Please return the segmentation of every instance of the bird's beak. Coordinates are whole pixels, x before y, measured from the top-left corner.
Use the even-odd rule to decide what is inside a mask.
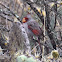
[[[25,18],[23,18],[22,21],[24,24],[26,22]]]

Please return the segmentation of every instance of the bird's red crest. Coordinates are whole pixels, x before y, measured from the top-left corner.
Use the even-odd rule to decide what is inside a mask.
[[[24,17],[27,22],[28,18],[26,17]]]
[[[25,16],[22,21],[24,23],[26,23],[28,20],[27,16],[26,18]]]

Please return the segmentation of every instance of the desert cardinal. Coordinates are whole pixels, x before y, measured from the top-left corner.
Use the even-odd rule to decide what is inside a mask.
[[[35,21],[32,17],[30,13],[28,14],[27,15],[27,16],[23,18],[22,23],[23,21],[23,25],[29,37],[33,37],[34,35],[40,38],[41,38],[42,35],[44,38],[43,31],[40,27],[38,22]]]
[[[38,37],[42,36],[41,35],[45,36],[43,34],[43,30],[40,28],[39,23],[38,23],[32,18],[31,14],[27,14],[27,16],[23,18],[22,23],[23,21],[23,25],[28,35],[29,33],[29,36],[33,36],[34,35]]]
[[[43,36],[43,32],[39,25],[39,23],[34,20],[31,15],[32,14],[27,14],[26,17],[24,17],[22,21],[23,23],[23,25],[29,37],[33,37],[34,35],[38,37],[38,42],[41,49],[40,40],[41,36]]]
[[[38,42],[41,49],[42,49],[40,43],[40,39],[43,39],[43,37],[47,38],[43,35],[43,30],[40,28],[39,23],[38,23],[32,18],[31,14],[27,14],[27,16],[23,18],[22,22],[23,22],[24,27],[29,37],[33,37],[34,35],[38,37]],[[53,45],[53,47],[55,47],[57,46]],[[48,48],[47,47],[47,49],[48,49]],[[54,48],[54,49],[55,49],[56,48]],[[42,53],[42,50],[41,51]]]

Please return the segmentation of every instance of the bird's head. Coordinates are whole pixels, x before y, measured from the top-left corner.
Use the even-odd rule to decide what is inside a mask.
[[[28,22],[28,18],[26,17],[24,17],[22,21],[22,23],[24,23]]]
[[[26,17],[23,18],[22,23],[26,23],[26,22],[30,21],[31,17],[32,18],[30,13],[29,12],[26,16]]]

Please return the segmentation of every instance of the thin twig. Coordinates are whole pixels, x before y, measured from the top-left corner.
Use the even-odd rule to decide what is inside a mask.
[[[6,13],[5,14],[5,10],[4,12],[1,8],[0,11],[0,13],[2,13],[9,16],[12,14]]]
[[[10,10],[10,8],[5,5],[4,4],[0,2],[0,6],[1,5],[10,11],[10,13],[14,16],[22,23],[20,20],[19,16],[14,13],[14,12]]]
[[[6,17],[0,14],[0,16],[4,18],[5,20],[6,18]],[[8,18],[7,19],[7,20],[12,22],[14,21]]]
[[[45,20],[46,14],[44,17],[44,35],[45,37]],[[42,57],[44,57],[44,50],[45,52],[44,47],[43,45],[43,50]],[[45,44],[46,39],[45,38],[44,36],[44,42]],[[44,12],[45,10],[45,5],[44,7]]]

